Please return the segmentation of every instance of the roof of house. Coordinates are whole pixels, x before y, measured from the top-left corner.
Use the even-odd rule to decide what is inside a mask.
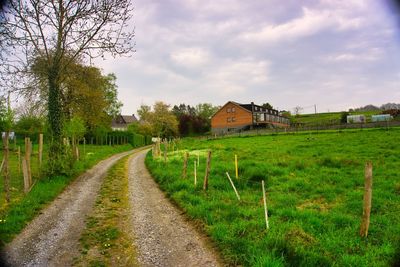
[[[251,113],[256,112],[267,112],[271,114],[273,114],[279,115],[279,111],[274,109],[268,109],[261,106],[253,103],[247,104],[242,104],[237,102],[231,101],[229,101],[219,109],[212,117],[213,117],[221,110],[225,108],[225,106],[229,104],[230,103],[234,104],[243,109]],[[251,108],[254,107],[254,110]],[[272,113],[271,112],[272,110]]]
[[[229,103],[230,102],[239,106],[240,106],[245,109],[251,112],[253,111],[252,108],[253,107],[259,109],[254,111],[265,111],[269,110],[278,111],[274,109],[268,109],[263,107],[259,105],[257,105],[253,103],[247,104],[243,104],[232,101],[227,102]]]
[[[133,123],[138,121],[134,114],[130,115],[121,115],[126,124],[128,124]]]
[[[112,127],[126,126],[130,124],[138,121],[134,114],[130,115],[118,115],[117,117],[113,118],[112,123]]]

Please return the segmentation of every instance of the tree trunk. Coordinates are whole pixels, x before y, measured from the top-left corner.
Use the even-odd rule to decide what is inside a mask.
[[[5,134],[3,141],[4,147],[4,163],[3,167],[4,171],[4,186],[5,198],[8,203],[10,202],[10,195],[9,184],[10,180],[9,173],[9,131],[6,131]]]
[[[63,167],[62,160],[63,151],[62,138],[62,130],[63,126],[61,104],[61,94],[59,82],[59,66],[54,65],[49,67],[48,78],[49,85],[48,106],[48,118],[50,126],[51,139],[52,141],[49,148],[49,169],[50,173],[54,174],[62,172]]]

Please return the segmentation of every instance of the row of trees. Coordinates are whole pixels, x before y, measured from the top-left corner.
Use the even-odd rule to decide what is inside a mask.
[[[400,104],[394,103],[387,103],[385,104],[380,105],[382,106],[377,106],[370,104],[362,107],[351,109],[350,108],[349,112],[360,111],[378,111],[383,110],[381,111],[388,110],[400,110]]]
[[[152,107],[148,105],[141,105],[137,112],[141,121],[128,126],[129,131],[145,135],[157,136],[165,138],[165,137],[180,136],[190,136],[203,134],[210,131],[211,123],[210,124],[211,116],[220,108],[208,103],[199,104],[194,107],[185,104],[175,105],[172,109],[170,105],[161,102],[156,102]]]

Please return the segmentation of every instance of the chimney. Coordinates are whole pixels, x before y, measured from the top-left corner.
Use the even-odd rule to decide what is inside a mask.
[[[254,102],[251,102],[251,104],[252,114],[254,111]]]

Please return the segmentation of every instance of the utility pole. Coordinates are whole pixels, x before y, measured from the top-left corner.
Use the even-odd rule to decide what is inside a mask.
[[[317,114],[317,111],[316,104],[314,104],[315,114]]]

